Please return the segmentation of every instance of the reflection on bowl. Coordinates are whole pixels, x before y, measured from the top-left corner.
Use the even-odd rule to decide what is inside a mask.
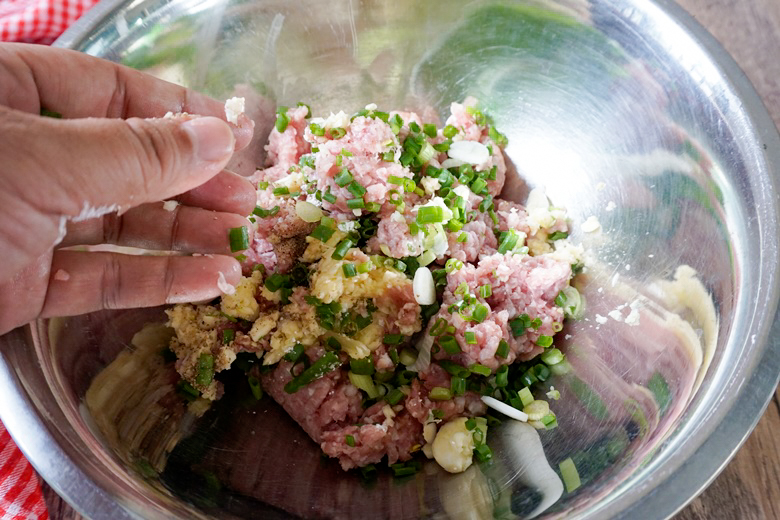
[[[585,317],[564,329],[569,370],[548,381],[562,396],[552,403],[560,427],[540,432],[507,421],[490,430],[495,459],[452,477],[431,465],[413,477],[398,480],[382,473],[370,484],[320,457],[319,449],[269,398],[258,400],[228,372],[224,381],[229,396],[213,405],[181,396],[172,367],[160,353],[169,330],[145,325],[166,321],[161,309],[104,312],[42,323],[3,338],[6,400],[0,414],[32,461],[55,488],[89,514],[113,518],[218,517],[305,518],[662,517],[672,513],[707,483],[754,423],[777,382],[779,344],[767,342],[778,295],[777,271],[776,132],[734,64],[718,50],[714,59],[706,50],[715,44],[676,9],[676,19],[653,4],[626,1],[404,2],[346,0],[326,3],[264,1],[140,0],[125,5],[105,1],[58,43],[118,61],[223,98],[243,94],[258,125],[254,147],[234,160],[233,169],[248,173],[264,160],[261,144],[267,138],[275,105],[307,101],[319,111],[358,110],[370,102],[443,116],[450,102],[473,94],[485,105],[511,143],[506,152],[517,173],[509,177],[503,196],[523,202],[530,188],[544,186],[552,202],[569,210],[576,240],[586,248],[588,268],[577,281],[587,303]],[[582,483],[577,490],[564,490],[557,473],[560,462],[571,457]],[[23,428],[40,433],[23,438]]]

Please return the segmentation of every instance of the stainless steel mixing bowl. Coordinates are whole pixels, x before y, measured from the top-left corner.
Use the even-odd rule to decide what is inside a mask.
[[[476,96],[511,142],[506,151],[518,174],[509,181],[505,195],[522,201],[529,187],[545,186],[551,201],[570,210],[574,240],[583,244],[590,260],[580,283],[588,303],[585,318],[564,330],[572,371],[550,382],[563,394],[553,405],[561,426],[538,434],[506,422],[490,431],[496,460],[455,477],[428,467],[415,477],[395,481],[383,474],[370,486],[321,459],[317,447],[272,403],[225,399],[204,414],[174,403],[171,380],[161,380],[158,361],[142,355],[145,347],[127,346],[144,323],[162,319],[160,310],[113,312],[36,323],[2,338],[0,416],[24,452],[52,487],[87,516],[98,518],[240,517],[395,518],[569,517],[663,518],[673,513],[711,481],[756,423],[777,383],[780,366],[779,329],[772,332],[778,296],[778,135],[757,96],[735,64],[704,30],[672,3],[637,0],[486,1],[338,0],[331,1],[105,0],[67,32],[56,44],[115,60],[222,98],[242,92],[258,120],[258,140],[268,134],[268,107],[305,100],[318,112],[361,109],[368,102],[444,115],[450,102]],[[583,483],[578,490],[561,493],[558,477],[538,472],[547,465],[532,448],[539,439],[552,467],[571,456]],[[261,148],[235,167],[262,164]],[[585,233],[580,225],[594,215],[601,229]]]

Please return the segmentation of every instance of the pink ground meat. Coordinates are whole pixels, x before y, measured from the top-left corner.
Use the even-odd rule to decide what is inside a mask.
[[[336,207],[343,212],[348,212],[345,201],[356,197],[345,187],[341,187],[336,184],[334,178],[344,168],[348,169],[355,181],[367,190],[364,200],[368,202],[376,202],[383,204],[387,199],[387,192],[398,187],[387,183],[389,176],[412,178],[411,172],[399,163],[382,161],[382,156],[385,152],[395,150],[398,140],[388,124],[378,119],[367,118],[362,116],[354,119],[347,129],[346,135],[339,139],[330,139],[316,138],[307,131],[307,138],[315,143],[319,150],[315,161],[317,188],[323,192],[328,190],[337,197]],[[326,202],[323,206],[328,210],[331,205]]]
[[[338,458],[342,468],[346,470],[380,462],[386,455],[388,464],[409,460],[412,456],[412,450],[423,443],[422,426],[409,412],[402,408],[389,422],[382,413],[385,403],[380,402],[368,409],[360,422],[365,424],[351,425],[324,432],[321,448],[329,456]],[[355,445],[350,447],[346,436],[351,435]]]
[[[450,107],[451,111],[450,117],[446,120],[445,124],[454,126],[458,129],[464,139],[474,141],[480,141],[483,133],[483,128],[478,125],[472,115],[467,112],[467,107],[474,106],[475,102],[474,98],[467,98],[463,104],[453,102]]]
[[[439,359],[449,358],[465,366],[475,363],[480,363],[494,370],[503,364],[509,364],[518,358],[522,360],[529,359],[542,351],[535,343],[540,335],[553,336],[555,332],[553,324],[563,322],[563,310],[554,304],[555,297],[566,286],[571,275],[571,266],[567,263],[544,256],[536,257],[497,253],[480,259],[476,266],[469,264],[447,276],[448,283],[444,293],[444,303],[434,321],[441,317],[456,328],[454,335],[462,352],[455,355],[449,355],[441,349],[433,357]],[[462,282],[467,284],[471,294],[478,295],[480,286],[490,282],[493,294],[486,299],[479,300],[490,309],[487,318],[481,323],[464,320],[458,312],[449,313],[446,307],[460,300],[453,294]],[[529,328],[519,337],[513,337],[508,321],[522,314],[527,314],[531,320],[540,318],[542,324],[537,329]],[[501,339],[507,341],[510,347],[509,356],[505,359],[495,357],[495,353]],[[475,332],[477,344],[467,344],[464,333],[468,331]]]
[[[420,379],[412,381],[410,393],[405,402],[405,406],[411,415],[421,423],[425,423],[429,417],[429,413],[436,408],[442,414],[441,418],[445,421],[457,416],[473,416],[484,415],[486,408],[479,395],[468,391],[464,396],[458,396],[446,401],[436,401],[428,398],[431,389],[435,387],[450,388],[450,375],[438,365],[433,364],[424,372],[420,373]]]
[[[302,155],[310,152],[310,144],[304,140],[304,133],[307,123],[305,117],[308,111],[307,107],[297,107],[288,109],[289,124],[282,134],[275,128],[271,131],[268,144],[264,147],[267,153],[266,160],[267,168],[259,171],[250,180],[255,182],[263,180],[270,182],[276,181],[287,175],[289,168],[297,163]]]

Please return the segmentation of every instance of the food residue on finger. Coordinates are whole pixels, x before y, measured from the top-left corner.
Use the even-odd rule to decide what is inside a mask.
[[[68,281],[70,278],[70,274],[66,271],[62,269],[58,269],[55,273],[53,279],[59,281]]]

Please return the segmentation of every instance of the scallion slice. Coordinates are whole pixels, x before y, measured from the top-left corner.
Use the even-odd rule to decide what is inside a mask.
[[[346,135],[346,131],[345,129],[340,127],[335,127],[337,128],[331,128],[330,130],[331,138],[336,140],[340,139]]]
[[[469,366],[469,370],[473,373],[479,375],[487,377],[491,374],[491,369],[483,364],[476,363]]]
[[[366,189],[361,185],[355,181],[352,181],[347,187],[348,191],[356,197],[362,197],[366,193]]]
[[[444,349],[447,354],[454,355],[460,353],[461,349],[456,340],[454,336],[449,335],[439,337],[438,344]]]
[[[490,283],[489,283],[479,287],[479,292],[480,296],[484,299],[489,298],[492,294],[492,287]]]
[[[335,230],[328,226],[324,224],[320,224],[313,230],[310,236],[319,240],[323,242],[327,242],[332,236],[335,232]]]
[[[464,232],[461,232],[457,239],[458,244],[459,243],[464,243],[468,241],[468,233]]]
[[[202,353],[198,359],[197,366],[197,373],[195,381],[198,385],[205,386],[209,385],[212,382],[214,374],[214,356],[208,353]]]
[[[337,185],[341,187],[344,187],[353,182],[353,177],[351,173],[345,168],[344,168],[335,176],[334,180]]]
[[[476,344],[478,343],[476,335],[473,331],[468,331],[464,332],[464,337],[467,344]]]
[[[502,388],[506,387],[508,384],[508,365],[502,365],[496,372],[496,376],[495,383],[497,387]]]
[[[352,435],[346,435],[345,438],[345,442],[348,446],[353,447],[357,446],[354,438]]]
[[[288,393],[294,393],[315,380],[336,369],[342,364],[336,352],[328,351],[299,375],[285,385],[284,390]]]
[[[504,340],[503,339],[499,342],[499,346],[497,347],[496,354],[499,357],[506,359],[508,356],[510,350],[509,347],[508,343]]]
[[[450,389],[442,387],[435,387],[431,389],[431,390],[428,396],[431,400],[439,400],[441,401],[446,400],[450,400],[452,397],[452,392]]]
[[[231,252],[236,252],[246,250],[249,246],[248,228],[245,226],[240,226],[242,227],[231,228],[228,233]]]
[[[488,308],[484,305],[480,303],[475,305],[474,309],[471,315],[472,319],[478,323],[482,323],[489,313]]]
[[[437,129],[435,124],[431,123],[425,123],[423,126],[423,131],[427,136],[431,138],[435,138],[437,134]]]
[[[365,201],[361,198],[355,198],[347,200],[347,204],[348,208],[353,209],[363,209],[365,206]]]
[[[342,260],[346,255],[349,250],[354,244],[349,238],[345,238],[339,242],[332,253],[331,258],[337,260]]]
[[[553,344],[553,340],[552,336],[540,335],[536,342],[536,344],[540,346],[545,348],[549,347]]]
[[[223,344],[227,345],[231,343],[234,339],[235,335],[235,331],[232,329],[224,329],[222,332],[222,340]]]
[[[366,358],[358,359],[350,359],[350,370],[354,373],[360,375],[372,375],[375,371],[373,360],[371,356],[367,356]]]
[[[450,387],[451,392],[453,396],[459,396],[465,394],[466,386],[466,379],[459,377],[455,376],[451,378]]]
[[[438,223],[443,221],[443,208],[439,206],[423,206],[418,209],[418,211],[416,219],[419,224]]]
[[[555,365],[560,363],[563,361],[564,357],[563,353],[559,349],[555,348],[551,348],[544,351],[541,355],[541,360],[548,365]]]
[[[403,339],[403,335],[399,334],[385,334],[383,341],[385,344],[392,345],[400,344],[401,343]]]
[[[357,274],[357,270],[354,264],[352,263],[346,263],[342,265],[342,269],[343,273],[346,278],[350,278],[356,276]]]
[[[581,480],[576,467],[572,459],[573,458],[568,458],[559,463],[559,469],[561,473],[562,479],[566,488],[567,492],[571,493],[572,492],[581,486]]]
[[[457,128],[452,125],[448,125],[443,128],[442,133],[444,137],[451,138],[455,136],[458,132]]]

